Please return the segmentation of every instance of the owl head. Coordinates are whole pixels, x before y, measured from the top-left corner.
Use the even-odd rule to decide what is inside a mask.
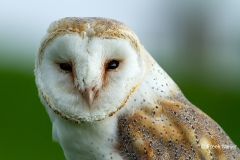
[[[45,107],[51,108],[54,112],[63,118],[76,123],[86,122],[89,123],[102,120],[109,116],[113,115],[125,105],[131,95],[138,86],[144,74],[144,64],[142,52],[142,47],[136,35],[127,27],[124,24],[114,20],[103,18],[65,18],[60,20],[53,22],[48,29],[47,34],[43,39],[37,55],[35,70],[36,82],[41,100]]]

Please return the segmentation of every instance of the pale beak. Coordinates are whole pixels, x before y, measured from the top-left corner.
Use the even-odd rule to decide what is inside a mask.
[[[87,103],[89,108],[90,108],[93,102],[94,97],[96,93],[94,90],[94,88],[86,88],[84,92],[83,91],[83,96]]]

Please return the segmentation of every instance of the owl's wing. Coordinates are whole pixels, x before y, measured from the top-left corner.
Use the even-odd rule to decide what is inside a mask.
[[[240,151],[234,143],[230,139],[217,123],[208,116],[191,104],[186,104],[179,101],[166,100],[152,106],[146,106],[136,110],[133,115],[120,117],[118,121],[118,144],[116,148],[125,159],[162,159],[166,160],[171,159],[208,159],[206,160],[215,159],[240,159]]]

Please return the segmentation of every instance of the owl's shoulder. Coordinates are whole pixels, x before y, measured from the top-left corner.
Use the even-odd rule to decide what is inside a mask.
[[[180,101],[176,100],[165,99],[158,103],[155,103],[149,106],[147,105],[139,108],[131,115],[124,115],[118,118],[118,141],[117,148],[121,154],[132,159],[205,159],[213,159],[218,158],[229,159],[240,158],[240,151],[232,142],[218,124],[200,110],[195,107]]]

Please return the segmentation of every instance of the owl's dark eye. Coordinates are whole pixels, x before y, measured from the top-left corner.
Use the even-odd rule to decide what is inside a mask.
[[[119,65],[119,61],[115,60],[111,60],[111,61],[107,63],[106,69],[108,70],[112,69],[116,69]]]
[[[67,63],[60,63],[59,66],[62,70],[67,71],[72,71],[72,67],[71,64]]]

